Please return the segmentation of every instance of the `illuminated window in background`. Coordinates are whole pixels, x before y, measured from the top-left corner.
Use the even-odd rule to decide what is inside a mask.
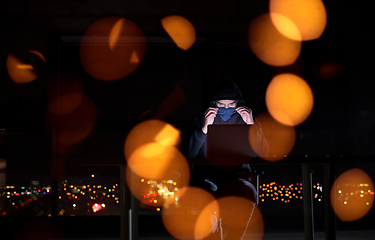
[[[8,186],[0,187],[0,216],[37,216],[35,215],[43,216],[47,216],[51,215],[51,204],[50,200],[47,196],[51,193],[51,186],[41,186],[38,181],[32,181],[30,186],[28,183],[23,186]],[[29,211],[31,207],[34,211]],[[38,204],[33,203],[38,201]],[[6,199],[8,201],[3,201]]]
[[[141,202],[147,205],[158,206],[163,206],[165,201],[175,198],[174,194],[179,191],[179,189],[187,186],[190,179],[190,170],[185,158],[179,150],[172,146],[167,146],[157,143],[148,143],[139,148],[133,153],[128,161],[128,166],[126,170],[126,177],[129,188],[133,195]],[[151,179],[146,181],[145,179]]]
[[[301,41],[293,40],[285,36],[278,31],[272,23],[270,14],[263,14],[252,21],[249,26],[248,35],[250,47],[253,52],[260,60],[269,65],[274,66],[286,66],[291,64],[295,62],[300,54],[301,48]]]
[[[181,142],[180,135],[180,131],[175,128],[171,125],[156,119],[142,122],[138,124],[131,130],[126,138],[124,145],[124,155],[127,162],[126,177],[129,188],[132,193],[138,200],[144,204],[154,206],[163,206],[164,202],[169,199],[174,199],[173,195],[179,189],[187,186],[190,179],[190,171],[186,159],[178,149]]]
[[[292,74],[279,74],[272,79],[268,86],[266,93],[266,102],[267,108],[273,118],[274,118],[281,123],[290,126],[296,126],[300,124],[307,119],[310,114],[312,110],[314,101],[313,94],[310,87],[303,79],[296,75]]]
[[[187,51],[194,43],[196,39],[196,34],[195,29],[191,22],[182,16],[172,15],[173,16],[168,16],[162,19],[161,23],[164,29],[179,48],[185,51]]]
[[[86,31],[81,40],[79,52],[81,63],[84,69],[88,74],[97,79],[107,81],[114,81],[126,77],[137,69],[144,57],[146,49],[146,39],[141,29],[134,23],[127,19],[116,17],[109,17],[100,20],[91,25]]]
[[[257,116],[257,120],[260,122],[265,138],[268,141],[269,149],[268,155],[266,155],[266,151],[262,151],[258,152],[257,139],[257,134],[259,130],[259,125],[255,124],[250,127],[249,134],[249,138],[250,144],[259,157],[265,160],[273,162],[283,159],[285,155],[289,154],[293,148],[295,143],[296,137],[295,131],[294,127],[284,125],[275,120],[267,113],[262,113]]]
[[[365,216],[369,212],[372,207],[374,200],[374,184],[372,180],[367,173],[360,169],[355,168],[347,171],[341,174],[335,181],[332,186],[330,194],[331,205],[334,211],[339,219],[345,222],[350,222],[358,220]]]
[[[267,188],[259,186],[259,197],[265,199],[263,200],[266,200],[261,202],[266,204],[272,201],[276,201],[278,200],[283,202],[287,201],[287,203],[290,203],[290,200],[282,199],[284,198],[280,198],[277,196],[284,197],[284,196],[295,199],[294,200],[294,202],[298,199],[297,201],[300,202],[303,193],[298,190],[302,190],[302,186],[301,188],[294,187],[294,184],[289,184],[289,188],[285,188],[285,186],[280,185],[275,182],[273,182],[269,184],[275,191],[273,196],[273,194],[269,194],[265,193],[268,192]],[[319,184],[321,183],[317,183],[313,188],[313,192],[315,201],[320,202],[322,201],[323,197],[323,187]],[[300,186],[300,183],[295,184]],[[285,194],[282,193],[285,192]]]
[[[88,216],[119,215],[120,209],[120,190],[117,186],[114,190],[112,187],[119,184],[120,179],[119,168],[115,166],[92,166],[83,165],[85,166],[76,166],[67,168],[67,173],[62,181],[58,182],[58,193],[59,197],[57,202],[58,212],[58,216]],[[63,188],[64,184],[67,184],[68,188]]]
[[[278,30],[286,36],[296,40],[295,30],[291,31],[290,24],[288,24],[289,28],[286,28],[285,21],[279,19],[279,15],[283,16],[295,25],[291,28],[297,28],[299,32],[300,36],[303,41],[312,40],[319,38],[322,34],[326,26],[327,22],[327,15],[326,10],[324,4],[322,0],[302,0],[304,1],[296,0],[270,0],[270,11],[272,20]]]

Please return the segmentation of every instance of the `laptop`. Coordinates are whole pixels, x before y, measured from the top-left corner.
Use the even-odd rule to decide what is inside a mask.
[[[248,163],[252,157],[256,157],[255,153],[252,149],[249,142],[249,131],[250,125],[237,125],[229,125],[224,124],[220,125],[208,125],[207,144],[207,160],[219,164],[233,164],[237,165],[239,164]]]

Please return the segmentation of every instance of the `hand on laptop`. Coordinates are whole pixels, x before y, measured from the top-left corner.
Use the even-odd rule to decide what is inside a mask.
[[[252,110],[245,106],[241,107],[236,108],[236,110],[241,116],[243,120],[246,124],[250,125],[254,124],[254,118],[253,120]]]
[[[217,112],[218,108],[214,108],[210,107],[205,113],[204,115],[205,117],[205,121],[204,125],[202,129],[203,133],[207,134],[208,125],[212,125],[217,114]]]

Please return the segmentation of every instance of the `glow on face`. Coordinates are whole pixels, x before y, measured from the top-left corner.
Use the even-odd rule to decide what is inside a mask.
[[[237,102],[233,100],[220,100],[216,102],[216,106],[218,107],[227,108],[235,108],[237,106]]]

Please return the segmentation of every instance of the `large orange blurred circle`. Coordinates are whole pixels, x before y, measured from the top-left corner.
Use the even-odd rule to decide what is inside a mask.
[[[162,221],[167,231],[174,237],[181,239],[203,239],[208,236],[217,226],[217,221],[213,221],[219,219],[219,208],[213,196],[205,190],[195,187],[182,188],[183,196],[178,199],[178,201],[163,208],[162,213]]]
[[[118,80],[127,76],[133,72],[140,64],[144,56],[146,48],[146,39],[141,29],[134,23],[126,19],[118,17],[109,17],[100,20],[91,25],[84,34],[81,41],[79,51],[81,63],[86,72],[96,79],[108,81]]]
[[[161,21],[161,23],[164,29],[172,39],[179,48],[186,51],[187,50],[193,45],[196,39],[196,34],[195,29],[191,22],[185,18],[181,16],[176,15],[172,15],[170,16],[164,17]]]
[[[154,120],[148,120],[140,123],[135,126],[129,133],[126,138],[124,145],[124,154],[127,161],[133,152],[138,148],[148,143],[157,142],[163,145],[170,146],[174,146],[178,147],[181,142],[180,135],[180,131],[171,125],[167,123],[160,120],[152,119]]]
[[[296,135],[294,127],[284,125],[280,123],[274,119],[267,113],[262,113],[257,116],[257,120],[260,124],[255,124],[250,127],[249,134],[249,138],[250,144],[252,148],[260,158],[272,162],[280,160],[290,153],[294,146],[296,138]],[[264,151],[263,148],[259,148],[258,135],[264,133],[264,137],[268,143],[269,147],[269,151]]]
[[[263,238],[264,230],[264,224],[262,215],[260,211],[254,203],[247,199],[241,197],[235,196],[227,196],[217,200],[220,210],[220,215],[222,222],[224,233],[228,234],[226,239],[257,239],[261,240]]]
[[[282,15],[292,21],[298,29],[303,40],[311,40],[319,38],[322,34],[326,26],[327,20],[327,15],[326,10],[324,4],[322,0],[280,0],[270,0],[270,13]],[[279,31],[288,36],[291,37],[288,31],[291,30],[286,28],[274,17],[272,17],[272,20]]]
[[[253,52],[260,60],[269,65],[276,66],[286,66],[291,64],[295,62],[300,54],[301,48],[301,41],[293,40],[285,36],[278,31],[272,22],[270,14],[263,14],[252,21],[249,26],[248,34],[250,47]]]
[[[330,196],[331,205],[338,218],[343,221],[348,222],[359,220],[363,217],[369,212],[373,205],[374,201],[374,184],[372,180],[367,173],[360,169],[356,168],[347,171],[341,174],[335,181],[332,186]]]
[[[157,179],[167,179],[168,174],[169,174],[173,171],[177,172],[181,174],[188,174],[189,172],[187,163],[185,158],[180,151],[176,148],[172,146],[168,146],[157,143],[148,143],[138,148],[131,156],[128,161],[128,165],[134,173],[144,178]]]
[[[313,94],[310,87],[303,79],[296,75],[292,74],[279,74],[272,79],[268,86],[266,93],[266,103],[268,110],[273,117],[278,121],[283,124],[291,126],[295,126],[300,124],[305,121],[312,111],[314,99],[313,98]]]

